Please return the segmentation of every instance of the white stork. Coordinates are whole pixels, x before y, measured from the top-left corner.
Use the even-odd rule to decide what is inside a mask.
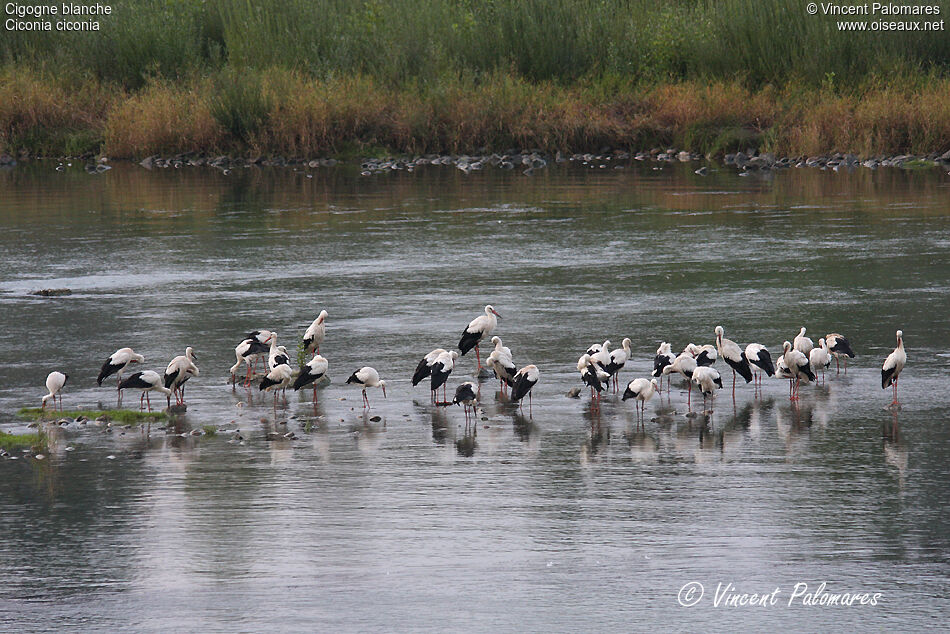
[[[676,357],[671,351],[671,344],[667,342],[662,342],[658,348],[654,360],[654,367],[652,376],[660,378],[660,387],[662,387],[662,377],[668,373],[664,372],[664,368],[672,364]]]
[[[164,386],[162,376],[156,372],[149,370],[141,372],[137,372],[133,374],[119,383],[119,390],[130,388],[142,390],[142,395],[140,399],[140,409],[144,409],[143,399],[148,403],[148,411],[151,412],[150,401],[148,398],[150,391],[158,391],[170,397],[172,391]]]
[[[718,353],[733,370],[733,379],[732,392],[733,400],[735,400],[735,392],[736,372],[745,379],[746,383],[751,382],[752,378],[752,372],[745,354],[737,343],[724,337],[724,330],[722,326],[716,326],[715,330],[716,340],[716,345]]]
[[[44,409],[48,400],[52,398],[54,403],[55,409],[57,393],[59,395],[59,408],[62,412],[62,405],[60,392],[68,379],[68,375],[58,371],[53,371],[47,376],[45,384],[49,394],[42,397],[42,409]]]
[[[486,365],[493,371],[496,378],[499,379],[502,392],[504,393],[506,385],[508,386],[512,385],[514,375],[517,373],[517,366],[514,364],[510,348],[503,345],[501,338],[497,336],[493,336],[491,340],[495,347],[486,359]]]
[[[893,400],[891,405],[899,405],[898,396],[898,389],[897,385],[899,376],[906,363],[907,359],[902,338],[902,330],[896,330],[897,346],[887,357],[882,367],[882,390],[893,385]]]
[[[592,360],[590,355],[586,353],[579,358],[576,369],[580,372],[583,383],[589,386],[591,390],[591,396],[593,400],[596,394],[596,398],[600,399],[600,393],[605,389],[604,385],[609,381],[609,375]]]
[[[529,415],[531,414],[532,398],[531,393],[534,386],[538,383],[540,376],[539,368],[535,365],[531,364],[520,369],[514,377],[511,398],[514,402],[522,403],[523,399],[526,395],[529,397]]]
[[[770,353],[766,347],[757,343],[751,343],[746,346],[745,355],[753,372],[753,377],[757,385],[761,388],[761,375],[763,372],[770,377],[775,374],[775,370]]]
[[[478,386],[473,382],[469,381],[461,384],[457,387],[453,401],[453,404],[457,405],[461,404],[465,413],[466,425],[468,425],[469,419],[469,414],[468,410],[471,406],[473,417],[477,417],[477,398]]]
[[[458,345],[462,357],[469,351],[474,348],[476,356],[477,370],[481,369],[480,355],[478,343],[485,337],[491,334],[497,325],[498,318],[501,317],[491,305],[486,305],[484,310],[485,314],[475,318],[469,324],[463,332]]]
[[[377,387],[381,389],[385,399],[386,397],[386,385],[385,381],[381,380],[377,371],[373,368],[369,366],[365,366],[356,371],[346,380],[346,384],[356,384],[362,388],[362,396],[365,409],[370,407],[368,398],[366,394],[366,389],[372,387]]]
[[[693,354],[689,351],[684,351],[678,355],[671,365],[665,367],[662,371],[666,374],[670,374],[676,372],[683,376],[688,382],[688,406],[691,406],[691,394],[692,378],[694,370],[699,367]],[[698,347],[692,345],[694,350]]]
[[[704,403],[705,408],[706,399],[714,394],[715,389],[722,389],[723,387],[720,373],[714,368],[707,366],[697,366],[693,372],[691,380],[699,386],[703,395]]]
[[[241,365],[245,363],[247,371],[244,384],[247,388],[250,384],[252,367],[252,363],[269,352],[268,344],[274,336],[270,331],[266,331],[268,337],[265,341],[261,341],[258,335],[246,338],[233,350],[235,351],[236,363],[229,369],[232,379],[232,384],[235,380],[235,374]]]
[[[171,360],[166,369],[163,378],[164,386],[172,390],[176,397],[176,402],[180,405],[184,404],[184,384],[193,376],[198,376],[200,373],[198,368],[194,362],[198,359],[194,354],[193,347],[186,347],[185,354],[177,356]]]
[[[802,326],[798,335],[794,339],[793,344],[793,348],[803,353],[807,358],[814,347],[814,343],[809,337],[805,336],[806,328]]]
[[[271,391],[274,396],[274,403],[276,408],[277,391],[284,390],[291,385],[291,381],[293,372],[289,364],[278,364],[273,369],[268,372],[259,385],[259,391]]]
[[[791,380],[793,380],[794,387],[791,390],[790,400],[798,400],[800,384],[804,380],[806,384],[811,381],[815,381],[815,377],[810,368],[810,363],[808,357],[799,350],[793,348],[791,342],[785,341],[783,345],[783,361]]]
[[[321,310],[317,318],[313,321],[304,334],[303,342],[307,353],[318,354],[320,353],[319,347],[325,338],[326,331],[325,320],[328,315],[327,310]]]
[[[689,343],[684,350],[684,352],[689,352],[695,359],[697,365],[702,366],[709,366],[714,365],[718,357],[717,348],[709,344],[705,344],[701,346],[691,343]]]
[[[825,376],[825,369],[830,366],[831,358],[831,354],[826,342],[826,338],[820,338],[818,347],[813,348],[809,354],[810,370],[817,376],[820,370],[822,383],[824,383]]]
[[[415,386],[423,380],[431,375],[431,369],[436,360],[441,354],[446,352],[446,350],[442,348],[436,348],[424,356],[418,363],[412,378],[412,386]]]
[[[604,370],[613,378],[615,392],[619,390],[619,378],[618,374],[625,364],[631,355],[631,340],[625,337],[622,341],[621,347],[609,352],[607,364],[604,366]]]
[[[298,391],[303,387],[309,384],[313,384],[313,391],[314,405],[317,401],[316,383],[326,374],[328,367],[328,361],[318,353],[312,357],[310,361],[302,366],[298,375],[294,382],[293,387],[294,391]]]
[[[638,378],[629,382],[621,398],[622,402],[632,398],[636,399],[635,405],[640,418],[642,417],[646,402],[652,398],[657,389],[657,379]]]
[[[100,370],[97,380],[97,384],[101,386],[104,379],[113,374],[117,374],[117,384],[122,381],[122,374],[130,364],[144,362],[144,356],[136,353],[129,346],[116,351],[105,361]]]
[[[443,387],[443,401],[446,401],[445,390],[444,386],[449,376],[452,372],[454,368],[455,362],[459,355],[455,350],[443,352],[439,355],[431,366],[430,383],[431,398],[434,403],[438,404],[437,393],[439,387]]]
[[[847,373],[847,358],[854,358],[855,355],[848,339],[839,333],[831,333],[824,336],[830,351],[834,357],[836,362],[836,374],[840,372],[840,366],[839,359],[841,355],[845,356],[844,364],[845,368],[845,373]]]

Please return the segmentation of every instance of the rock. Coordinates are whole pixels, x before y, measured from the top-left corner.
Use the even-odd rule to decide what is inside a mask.
[[[381,417],[378,415],[374,415],[376,416],[372,416],[369,420],[372,422],[379,422],[381,421]]]
[[[154,167],[154,163],[157,158],[160,158],[156,155],[150,156],[144,159],[139,163],[143,168],[151,170]]]
[[[16,161],[8,154],[4,153],[0,155],[0,166],[7,166],[7,165],[11,166],[16,164]]]
[[[31,295],[38,296],[48,297],[61,296],[71,295],[72,293],[71,289],[67,288],[61,288],[59,289],[44,289],[32,292]]]
[[[694,173],[698,175],[705,176],[707,173],[707,167],[704,166],[694,171]]]
[[[576,386],[570,389],[566,396],[570,398],[580,398],[580,394],[582,390],[580,387]]]

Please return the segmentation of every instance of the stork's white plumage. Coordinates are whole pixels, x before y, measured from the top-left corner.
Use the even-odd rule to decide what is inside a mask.
[[[800,330],[800,332],[794,339],[793,344],[793,348],[803,353],[807,358],[814,346],[813,341],[805,335],[807,329],[803,326]]]
[[[60,392],[68,379],[68,375],[58,371],[53,371],[47,376],[45,384],[49,393],[42,398],[42,409],[45,409],[46,403],[49,399],[53,399],[55,408],[57,396],[59,393],[59,409],[62,410],[61,396]]]
[[[496,346],[486,359],[486,364],[493,372],[495,376],[500,381],[502,393],[504,393],[506,385],[511,386],[514,376],[517,372],[517,367],[514,363],[510,349],[504,346],[500,337],[493,336],[491,341]]]
[[[386,395],[386,385],[385,381],[381,380],[377,371],[373,368],[369,366],[364,366],[352,374],[346,381],[347,384],[355,384],[361,387],[364,406],[366,408],[370,407],[366,393],[366,389],[372,387],[377,387],[381,389],[385,399]]]
[[[750,365],[755,383],[754,385],[761,385],[761,375],[763,372],[770,377],[775,374],[775,370],[770,353],[766,347],[757,343],[751,343],[746,346],[745,355]]]
[[[511,398],[515,402],[521,403],[526,394],[529,398],[529,416],[531,412],[532,398],[531,393],[533,388],[539,381],[540,375],[539,368],[535,365],[531,364],[525,366],[518,371],[514,377]]]
[[[253,336],[248,337],[235,347],[235,352],[236,362],[229,370],[233,383],[235,374],[242,364],[245,364],[247,370],[245,380],[245,387],[250,386],[251,372],[253,363],[268,353],[270,340],[275,339],[274,334],[269,331],[254,331]],[[261,341],[260,338],[265,333],[268,335],[266,341]]]
[[[590,387],[592,400],[595,396],[599,399],[600,394],[604,389],[610,378],[608,374],[596,363],[592,359],[590,355],[586,353],[579,358],[577,365],[577,369],[580,373],[583,382]]]
[[[319,347],[325,338],[326,330],[325,321],[328,315],[327,310],[321,310],[317,318],[313,321],[304,334],[303,342],[307,353],[320,354]]]
[[[783,345],[783,361],[790,377],[793,381],[794,386],[791,391],[790,400],[798,400],[799,396],[799,389],[802,382],[807,383],[816,379],[810,368],[810,363],[808,357],[799,350],[793,348],[791,342],[785,341]]]
[[[477,416],[477,399],[478,387],[474,382],[468,381],[461,384],[457,387],[453,401],[455,405],[462,404],[465,415],[466,423],[468,425],[469,417],[468,408],[471,407],[473,416]]]
[[[328,360],[318,353],[313,356],[310,361],[300,367],[300,371],[293,385],[293,389],[296,391],[309,384],[313,384],[313,395],[315,405],[317,401],[316,384],[328,371]]]
[[[137,372],[133,374],[119,383],[119,389],[138,389],[142,391],[142,398],[140,398],[140,409],[145,408],[142,404],[142,399],[146,400],[148,404],[148,411],[151,411],[150,402],[147,397],[151,391],[158,391],[170,397],[172,391],[163,385],[163,377],[156,372],[149,370],[141,372]]]
[[[836,362],[836,373],[840,373],[840,359],[843,355],[844,359],[845,373],[847,373],[847,358],[855,358],[855,354],[848,339],[839,333],[830,333],[825,336],[826,341],[830,351],[834,357]]]
[[[692,351],[698,349],[697,345],[689,344],[686,351],[682,352],[676,357],[671,365],[667,366],[662,370],[664,374],[678,373],[684,377],[687,381],[688,389],[688,406],[691,406],[691,390],[693,373],[698,365],[695,357]]]
[[[897,384],[900,375],[905,365],[907,360],[902,337],[902,330],[896,330],[897,346],[887,357],[882,367],[882,389],[886,389],[889,386],[893,386],[893,397],[892,406],[899,405]]]
[[[100,370],[97,380],[97,383],[100,387],[104,379],[113,374],[117,374],[117,384],[122,382],[122,374],[130,364],[144,362],[144,356],[136,353],[129,347],[125,347],[117,350],[105,361]]]
[[[717,350],[715,346],[709,344],[705,344],[701,346],[691,343],[689,343],[684,350],[684,352],[689,352],[695,359],[697,365],[702,366],[709,366],[714,365],[718,357]]]
[[[662,342],[658,348],[654,360],[654,367],[652,376],[660,378],[660,388],[662,388],[662,377],[669,374],[663,370],[672,364],[676,357],[671,351],[671,344],[667,342]]]
[[[442,348],[436,348],[425,355],[419,362],[414,373],[411,382],[414,387],[424,379],[430,376],[432,366],[440,355],[446,352],[446,350]]]
[[[707,366],[697,366],[694,370],[692,376],[691,381],[699,386],[703,395],[704,405],[707,397],[714,395],[714,389],[722,389],[723,387],[720,373],[714,368]]]
[[[458,345],[462,357],[470,350],[474,348],[476,353],[477,369],[481,369],[480,353],[477,345],[496,328],[498,319],[500,316],[491,305],[486,305],[484,310],[485,314],[475,318],[469,324],[463,332]]]
[[[625,337],[622,341],[621,347],[609,352],[608,357],[608,361],[604,368],[605,370],[613,379],[615,391],[619,390],[619,372],[624,366],[631,355],[631,340]]]
[[[812,349],[808,356],[811,372],[817,376],[820,371],[822,377],[822,382],[824,382],[824,376],[825,370],[830,364],[832,357],[825,338],[819,338],[819,346]]]
[[[291,385],[292,373],[292,369],[289,364],[278,364],[268,372],[259,385],[259,391],[268,391],[272,393],[274,397],[274,403],[276,408],[277,394],[278,390],[284,390]]]
[[[274,369],[277,365],[288,364],[290,363],[290,358],[286,348],[283,346],[278,346],[276,343],[276,333],[273,334],[270,340],[270,345],[268,355],[268,370]]]
[[[430,381],[430,388],[432,401],[437,403],[437,391],[440,387],[444,387],[447,380],[454,368],[455,362],[459,355],[455,350],[442,352],[431,366]],[[447,401],[445,395],[443,395],[443,402]]]
[[[197,358],[194,354],[193,347],[186,347],[185,354],[174,357],[167,366],[163,378],[165,387],[171,389],[175,395],[177,403],[180,405],[184,403],[184,384],[193,376],[198,376],[200,373],[198,367],[194,362]]]
[[[645,403],[652,398],[658,388],[656,379],[638,378],[629,382],[622,396],[622,402],[632,398],[637,399],[635,404],[638,413],[642,416],[643,411],[645,408]]]
[[[601,345],[599,350],[592,354],[590,354],[591,360],[601,368],[605,370],[610,361],[610,352],[609,347],[611,343],[610,340],[606,340]]]
[[[733,376],[732,395],[735,400],[735,378],[736,372],[745,379],[748,384],[752,379],[752,372],[745,354],[738,344],[731,340],[724,337],[724,330],[722,326],[716,326],[715,330],[716,340],[716,345],[718,353],[733,371]]]

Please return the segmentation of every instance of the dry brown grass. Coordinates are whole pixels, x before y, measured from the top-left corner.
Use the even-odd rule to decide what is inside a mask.
[[[752,92],[738,82],[685,82],[656,86],[562,85],[521,80],[509,73],[494,73],[475,80],[451,79],[417,89],[386,87],[365,76],[319,80],[290,71],[272,71],[248,80],[234,108],[264,108],[241,135],[219,123],[230,102],[221,99],[222,78],[195,78],[178,82],[154,81],[130,95],[92,82],[75,92],[40,76],[6,72],[0,74],[0,150],[11,152],[24,147],[34,153],[71,154],[80,146],[118,158],[197,151],[308,157],[368,153],[474,152],[480,149],[535,148],[547,151],[595,151],[604,145],[638,150],[669,144],[694,151],[719,153],[752,146],[788,155],[852,152],[862,155],[941,152],[950,148],[950,80],[933,80],[924,87],[873,87],[847,94],[790,87]],[[242,83],[241,74],[227,80]]]

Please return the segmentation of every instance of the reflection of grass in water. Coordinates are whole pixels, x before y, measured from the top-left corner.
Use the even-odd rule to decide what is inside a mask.
[[[34,447],[46,448],[47,444],[47,435],[41,432],[18,434],[13,434],[0,431],[0,448],[8,451],[18,449]]]
[[[150,421],[163,420],[168,416],[163,412],[145,412],[129,410],[78,410],[62,411],[44,410],[40,408],[23,408],[17,413],[22,417],[37,420],[52,420],[62,418],[77,418],[81,416],[91,420],[100,417],[104,417],[108,420],[127,424]]]

